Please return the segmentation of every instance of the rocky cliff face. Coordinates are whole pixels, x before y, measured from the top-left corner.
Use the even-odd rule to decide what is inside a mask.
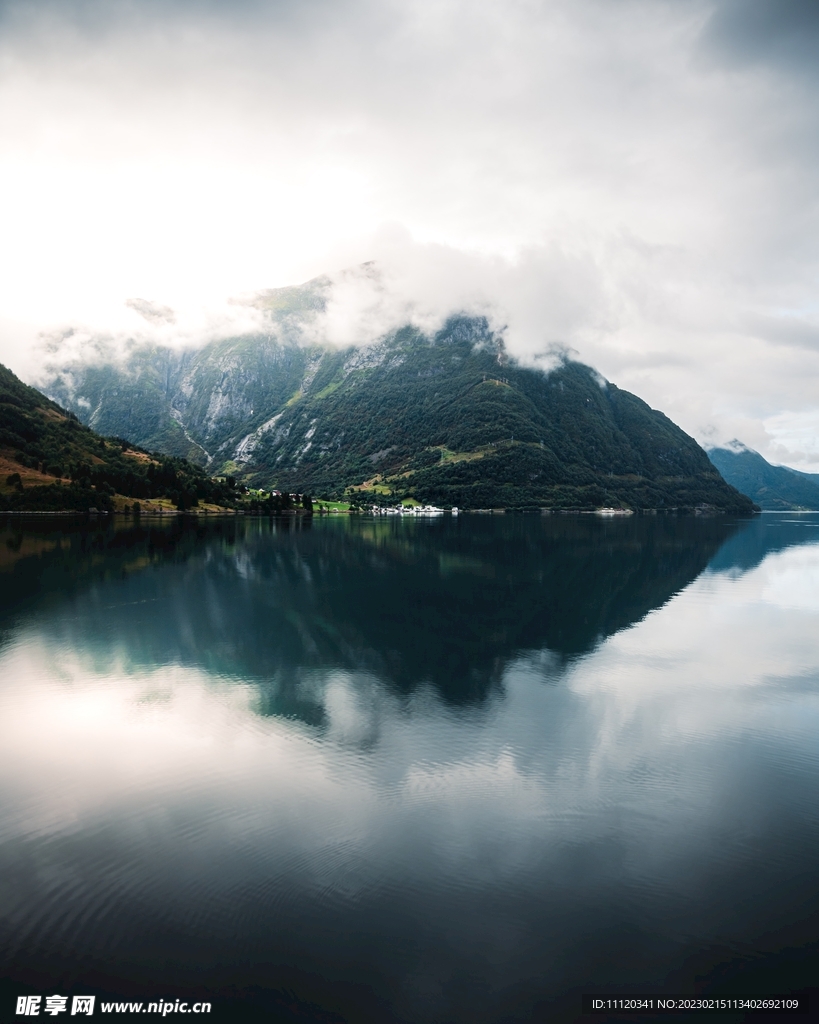
[[[43,382],[43,390],[99,433],[125,437],[145,447],[183,456],[215,470],[231,460],[242,439],[264,425],[271,411],[283,406],[297,391],[309,374],[311,353],[295,344],[287,345],[263,336],[220,341],[190,352],[146,346],[134,348],[122,362],[80,363],[53,366]]]

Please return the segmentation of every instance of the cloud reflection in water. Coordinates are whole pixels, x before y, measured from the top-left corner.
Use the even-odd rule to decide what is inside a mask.
[[[82,978],[91,963],[135,984],[197,984],[206,968],[209,984],[288,985],[311,999],[310,971],[323,977],[322,1004],[373,1018],[492,1020],[590,983],[660,984],[702,946],[725,944],[766,951],[764,932],[804,920],[819,893],[814,854],[817,837],[818,611],[811,596],[819,548],[811,544],[774,551],[743,573],[709,570],[635,624],[574,655],[497,639],[494,682],[459,700],[429,677],[404,686],[405,666],[379,674],[374,637],[314,593],[335,569],[292,537],[293,550],[268,552],[291,580],[307,565],[314,607],[326,620],[305,636],[305,594],[281,591],[263,605],[272,632],[258,635],[263,616],[245,618],[252,635],[224,648],[230,606],[249,614],[239,589],[255,579],[268,587],[272,577],[250,545],[227,556],[213,547],[126,578],[102,583],[39,610],[15,632],[2,657],[0,896],[6,974],[19,975],[47,962],[65,978]],[[378,556],[413,562],[417,587],[441,580],[412,546]],[[545,569],[528,551],[528,569],[509,568],[518,591],[531,598],[527,580]],[[259,668],[267,662],[279,676],[273,689]],[[192,596],[185,618],[174,588]],[[195,609],[208,608],[205,624],[195,622]]]

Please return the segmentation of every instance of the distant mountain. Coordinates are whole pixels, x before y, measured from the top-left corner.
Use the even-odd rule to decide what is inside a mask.
[[[735,440],[729,447],[711,449],[708,454],[711,461],[727,482],[748,496],[764,510],[819,510],[819,474],[800,473],[787,467],[770,465],[760,454]]]
[[[213,480],[200,467],[180,459],[146,452],[121,439],[102,437],[78,421],[77,417],[20,380],[7,368],[0,364],[0,511],[12,511],[111,510],[126,497],[146,502],[167,498],[179,508],[190,508],[202,500],[227,505],[236,496],[227,484]]]
[[[96,429],[125,437],[141,445],[197,460],[211,472],[236,475],[249,485],[332,496],[355,486],[366,500],[394,500],[405,496],[468,508],[511,507],[593,508],[607,506],[666,509],[705,506],[740,513],[751,512],[752,503],[724,482],[698,444],[664,416],[632,395],[604,381],[589,367],[567,360],[548,373],[513,361],[482,318],[455,317],[431,338],[408,326],[370,345],[342,349],[302,343],[284,329],[321,306],[322,281],[297,289],[266,293],[262,305],[271,312],[271,334],[218,341],[191,351],[136,346],[122,362],[54,364],[43,386],[46,392]]]

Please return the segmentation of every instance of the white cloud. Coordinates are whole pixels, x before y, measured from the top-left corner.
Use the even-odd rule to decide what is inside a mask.
[[[781,455],[797,468],[809,472],[815,472],[819,466],[819,410],[813,410],[795,413],[787,411],[768,418],[763,422],[768,434],[772,439],[774,445],[778,445]]]
[[[723,441],[737,435],[763,452],[793,463],[814,456],[768,433],[765,423],[780,414],[813,415],[819,381],[815,286],[819,262],[816,77],[800,55],[817,27],[804,5],[753,0],[754,18],[740,18],[736,4],[662,0],[507,2],[357,0],[335,3],[98,3],[0,3],[0,173],[6,197],[0,270],[0,321],[17,325],[0,336],[0,357],[27,374],[36,333],[77,323],[93,334],[137,331],[123,303],[136,296],[177,311],[180,337],[233,295],[290,283],[375,258],[388,285],[376,295],[348,281],[337,293],[328,335],[334,340],[365,338],[404,310],[431,324],[451,307],[483,308],[523,355],[556,341],[571,346],[613,381],[638,393],[699,436]]]
[[[366,249],[375,259],[331,275],[326,309],[311,326],[309,339],[334,344],[366,344],[409,322],[429,334],[439,329],[453,312],[486,317],[493,330],[503,335],[509,350],[525,361],[554,348],[579,346],[584,338],[605,327],[611,304],[605,292],[601,271],[589,254],[579,255],[566,252],[557,244],[528,247],[512,259],[435,243],[419,244],[406,232],[394,226],[381,231],[367,241]],[[346,257],[354,259],[356,252],[347,252]]]

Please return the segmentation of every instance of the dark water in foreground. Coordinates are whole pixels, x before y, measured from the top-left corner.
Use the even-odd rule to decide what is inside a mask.
[[[427,521],[370,520],[151,522],[85,527],[43,520],[0,525],[0,1018],[11,1019],[17,994],[91,991],[126,998],[215,998],[218,1021],[258,1007],[268,1020],[467,1022],[576,1019],[583,990],[773,992],[817,984],[819,923],[819,515],[765,515],[750,521],[657,518],[604,521],[591,517],[465,517]]]

